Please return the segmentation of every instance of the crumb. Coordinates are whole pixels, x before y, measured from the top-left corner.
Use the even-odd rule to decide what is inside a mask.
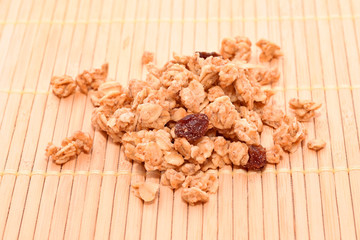
[[[322,149],[326,146],[326,142],[324,140],[320,139],[313,139],[309,141],[307,145],[308,148],[315,151],[318,151]]]
[[[136,183],[132,185],[135,195],[136,196],[140,198],[145,202],[151,202],[154,200],[159,189],[159,184],[150,182],[144,182],[140,183]]]
[[[142,64],[145,65],[149,63],[154,62],[154,53],[146,51],[145,50],[142,56]]]

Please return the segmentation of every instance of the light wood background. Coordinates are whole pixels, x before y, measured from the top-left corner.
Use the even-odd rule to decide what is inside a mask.
[[[254,1],[222,0],[122,0],[0,0],[0,239],[108,239],[282,239],[360,239],[360,154],[359,149],[360,111],[360,0],[258,0]],[[266,38],[281,45],[285,55],[280,64],[282,75],[280,82],[273,86],[277,93],[273,100],[287,109],[286,102],[293,97],[312,99],[323,104],[318,118],[306,124],[309,139],[316,137],[325,139],[328,143],[325,149],[317,153],[308,150],[305,146],[283,160],[278,166],[269,166],[262,172],[248,172],[226,168],[219,172],[220,190],[205,205],[189,206],[182,202],[180,193],[161,186],[159,198],[152,204],[144,204],[129,191],[131,181],[146,177],[146,181],[159,182],[158,176],[144,175],[138,165],[125,162],[121,147],[99,132],[94,132],[90,123],[92,105],[87,97],[79,93],[73,96],[60,100],[49,92],[50,77],[54,74],[75,75],[85,69],[99,66],[106,61],[110,64],[110,77],[125,84],[131,78],[143,78],[146,74],[140,62],[144,49],[155,52],[158,65],[166,62],[174,51],[188,55],[197,50],[217,51],[222,37],[245,34],[254,42],[260,38]],[[94,147],[91,155],[82,155],[75,161],[59,166],[47,161],[43,153],[49,140],[59,144],[62,139],[78,129],[90,132],[94,137]],[[261,141],[265,146],[272,142],[271,129],[266,128]]]

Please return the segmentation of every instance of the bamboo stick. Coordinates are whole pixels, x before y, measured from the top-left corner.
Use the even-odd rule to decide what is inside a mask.
[[[324,237],[320,192],[319,177],[314,174],[305,175],[306,191],[306,197],[308,216],[309,235],[310,239],[323,239]],[[297,71],[298,87],[310,86],[311,84],[310,76],[308,66],[307,54],[304,54],[303,49],[306,49],[305,30],[304,21],[294,21],[294,46]],[[303,123],[308,131],[308,136],[303,146],[303,160],[305,169],[308,168],[318,168],[316,152],[310,150],[306,147],[307,141],[315,138],[314,129],[314,121]],[[303,7],[301,2],[294,2],[292,9],[294,9],[293,15],[298,16],[303,14]],[[299,98],[304,99],[311,99],[311,92],[307,91],[299,91]],[[314,33],[311,34],[313,37]],[[299,66],[304,66],[303,68]]]
[[[128,202],[130,180],[131,176],[118,176],[116,180],[116,186],[114,190],[114,197],[109,235],[111,239],[117,239],[124,238],[125,233],[126,217]],[[123,32],[123,24],[114,24],[116,25],[111,25],[111,29],[109,45],[109,50],[113,53],[112,55],[109,51],[108,56],[109,62],[113,62],[114,66],[117,66],[119,58],[119,52],[121,52],[121,44],[120,40]],[[114,11],[113,18],[124,17],[125,13],[126,2],[115,1]],[[124,154],[123,150],[120,150],[120,156],[118,166],[118,171],[131,171],[131,163],[126,160]],[[116,67],[113,74],[115,80],[119,81],[120,80],[115,78],[119,71],[117,67]]]
[[[239,35],[243,35],[243,23],[244,22],[240,21],[240,17],[243,16],[243,3],[242,1],[238,1],[232,0],[231,3],[232,18],[236,19],[238,20],[233,21],[232,24],[232,35],[235,36]]]
[[[278,199],[279,223],[279,234],[281,239],[292,239],[295,237],[294,226],[293,203],[291,183],[291,176],[285,173],[277,176]],[[276,24],[274,24],[274,33],[271,37],[278,40],[279,45],[283,47],[283,42],[280,41],[284,38],[282,35],[284,26],[282,21],[280,21]],[[277,170],[288,169],[290,168],[289,156],[285,155],[280,163],[276,167]],[[285,70],[287,66],[283,62],[279,67],[281,75],[279,85],[285,86],[284,81],[287,77]],[[272,1],[268,4],[274,6],[271,13],[277,16],[281,16],[280,9],[279,1]],[[281,106],[282,110],[285,110],[285,94],[279,94],[276,99],[276,102]]]
[[[76,201],[81,201],[82,204],[81,213],[75,216],[82,220],[77,222],[75,227],[72,229],[77,235],[74,234],[73,238],[88,239],[93,239],[95,233],[97,213],[100,195],[102,181],[103,179],[101,176],[89,175],[86,182],[85,178],[78,181],[85,181],[86,185],[81,188],[87,189],[79,196],[74,190],[71,196]],[[109,25],[100,26],[97,24],[89,24],[86,31],[85,39],[89,39],[88,43],[84,47],[81,60],[83,66],[81,68],[98,67],[106,61],[106,51],[104,51],[104,45],[107,43],[109,35]],[[95,130],[94,135],[93,149],[90,161],[84,161],[84,164],[80,162],[83,159],[79,159],[75,166],[82,169],[99,170],[103,170],[107,153],[106,149],[107,145],[107,136],[103,133]],[[112,1],[96,1],[91,4],[89,19],[94,17],[107,18],[111,13]],[[85,114],[85,121],[82,129],[88,132],[92,132],[92,129],[90,120],[93,107],[88,96],[88,98],[83,99],[81,107],[83,110],[86,99]],[[82,196],[82,201],[78,198]],[[70,169],[74,169],[73,165]],[[72,235],[69,230],[69,235]]]
[[[338,30],[338,24],[330,21],[325,26],[322,22],[318,22],[321,46],[321,54],[323,63],[325,84],[337,83],[343,79],[338,72],[341,69],[345,71],[343,65],[337,66],[335,59],[340,54],[337,48],[342,48],[338,44],[340,36],[338,32],[336,37],[332,31]],[[327,93],[327,104],[332,107],[331,111],[328,111],[328,119],[330,127],[330,134],[333,163],[334,167],[347,167],[344,142],[344,136],[343,129],[338,127],[342,122],[341,114],[343,102],[340,107],[341,96],[346,98],[345,101],[349,99],[344,94],[339,91],[339,95],[337,92],[331,92]],[[351,210],[351,203],[350,188],[347,174],[335,173],[335,178],[337,202],[339,216],[340,230],[342,238],[351,239],[355,238],[354,220],[352,211]],[[327,5],[324,1],[316,2],[316,10],[318,15],[321,14],[328,13]],[[332,46],[331,37],[336,38],[333,43],[337,45]],[[326,50],[322,49],[326,46],[327,48],[326,59],[324,54]],[[345,106],[343,107],[347,108],[350,106]]]
[[[321,204],[323,211],[324,231],[326,239],[336,239],[340,238],[339,226],[337,208],[334,177],[333,174],[324,173],[320,175],[321,199]],[[318,32],[316,28],[316,22],[314,20],[305,22],[306,33],[308,36],[312,35],[313,39],[306,38],[307,43],[310,79],[312,85],[319,84],[323,84],[323,75],[322,70],[318,66],[322,65],[319,48],[319,39]],[[316,137],[330,140],[329,133],[329,128],[327,118],[327,108],[325,96],[325,92],[320,90],[313,90],[312,95],[314,101],[324,103],[323,107],[320,110],[320,114],[315,120],[315,131]],[[326,148],[318,153],[318,163],[320,168],[332,166],[332,164],[330,144],[327,144]],[[304,14],[314,14],[315,12],[313,1],[304,1]],[[310,228],[311,231],[312,224],[311,223]],[[314,195],[317,193],[310,193]]]
[[[141,64],[142,56],[146,42],[149,41],[150,45],[155,48],[156,40],[156,34],[154,34],[156,31],[156,26],[152,25],[152,27],[155,27],[155,32],[149,32],[149,27],[145,22],[140,24],[140,22],[135,25],[136,32],[135,30],[132,49],[132,53],[131,60],[132,58],[130,78],[145,79],[141,77],[145,70]],[[143,206],[142,212],[138,212],[138,215],[134,218],[137,222],[133,222],[137,224],[134,230],[130,226],[127,230],[127,236],[138,236],[135,238],[150,239],[155,239],[156,224],[157,210],[157,204],[158,202],[156,198],[153,203],[144,203]],[[135,18],[148,17],[148,14],[156,14],[148,12],[154,9],[148,9],[149,5],[146,3],[139,3]],[[157,183],[159,182],[159,178],[158,173],[154,172],[148,172],[146,175],[146,181]],[[128,210],[128,217],[133,214],[132,210],[130,207]],[[153,52],[155,50],[150,50]],[[143,180],[143,177],[140,179]]]
[[[49,90],[49,80],[53,70],[52,66],[55,62],[57,47],[60,39],[62,27],[60,27],[40,26],[40,31],[45,35],[41,35],[40,41],[38,43],[46,46],[45,52],[42,54],[41,47],[39,54],[44,57],[42,62],[42,66],[39,78],[38,90]],[[43,123],[45,123],[46,127],[42,129],[39,141],[38,149],[36,151],[35,162],[34,169],[45,169],[48,161],[44,155],[44,150],[48,141],[52,138],[52,130],[49,137],[49,129],[53,129],[55,124],[58,101],[57,97],[51,96],[47,102],[46,98],[40,100],[39,108],[40,112],[37,112],[38,108],[34,109],[32,114],[39,114],[44,117]],[[42,186],[44,178],[40,176],[32,179],[30,184],[22,222],[22,226],[19,238],[22,239],[26,237],[33,236],[36,223],[36,221],[41,195]],[[64,17],[64,13],[66,9],[66,4],[63,3],[56,6],[55,14],[52,10],[44,13],[43,19],[59,19]],[[53,106],[49,108],[45,115],[43,115],[44,109],[40,109],[45,106],[45,102],[47,106]],[[35,71],[28,76],[37,75],[36,67]],[[61,63],[58,68],[65,67]],[[50,31],[49,37],[46,33]],[[46,41],[48,41],[49,45],[46,45]]]
[[[303,61],[300,55],[293,51],[296,44],[292,43],[298,39],[294,35],[295,30],[289,30],[297,27],[296,22],[284,21],[282,26],[286,29],[282,33],[283,38],[281,45],[286,55],[292,55],[295,57],[285,58],[284,77],[286,85],[291,86],[297,84],[297,79],[302,79],[305,71],[306,71],[306,65],[299,61]],[[295,230],[296,238],[303,239],[309,239],[309,234],[307,219],[306,196],[305,189],[304,176],[299,174],[292,174],[292,187],[294,206]],[[298,149],[296,152],[289,154],[290,160],[291,168],[303,169],[303,158],[301,149]],[[298,94],[297,91],[288,91],[285,93],[286,107],[291,98],[297,98]],[[291,13],[292,6],[287,2],[279,2],[284,12]],[[290,113],[289,108],[286,112]]]
[[[99,205],[97,221],[96,224],[95,239],[108,239],[110,234],[112,208],[114,204],[114,198],[116,181],[116,177],[112,176],[104,176],[102,185],[101,189],[101,193]],[[120,145],[112,142],[113,141],[108,137],[108,142],[105,163],[105,169],[111,171],[116,171],[118,166],[119,157]],[[116,58],[117,53],[110,49],[109,49],[107,58]],[[117,70],[113,68],[113,74],[110,76],[115,76]],[[112,13],[112,19],[116,13],[115,12],[113,8]],[[120,12],[119,15],[124,13]],[[106,18],[106,15],[103,17]]]
[[[191,55],[200,48],[204,48],[206,45],[206,40],[203,34],[206,30],[206,24],[199,26],[193,23],[189,23],[184,26],[184,34],[182,42],[183,46],[182,45],[183,54]],[[187,216],[187,226],[180,226],[186,229],[187,239],[202,239],[202,228],[201,228],[203,221],[203,208],[202,203],[194,206],[188,205]],[[201,4],[197,5],[185,0],[184,5],[184,18],[193,18],[197,17],[198,12],[198,8],[202,8],[203,11],[205,11],[205,5],[199,5]],[[180,210],[186,211],[185,207]],[[175,207],[173,211],[176,211]],[[185,218],[186,214],[185,212],[184,216]],[[180,196],[180,191],[178,193]]]
[[[66,176],[61,176],[59,182],[53,213],[50,231],[50,238],[64,238],[67,216],[70,205],[73,182],[73,176],[68,175]],[[68,133],[69,135],[78,130],[82,130],[86,132],[92,133],[90,118],[91,109],[87,109],[88,115],[85,111],[86,101],[87,96],[78,92],[74,95],[74,99]],[[68,61],[67,72],[71,75],[76,76],[83,68],[85,64],[82,60],[82,66],[77,65],[77,63],[81,53],[86,54],[86,50],[82,52],[82,48],[72,48]],[[74,161],[70,161],[62,166],[62,171],[74,171],[75,166],[78,162],[84,160],[80,157]],[[81,9],[79,2],[75,8]],[[102,9],[95,5],[92,9]],[[74,26],[68,30],[71,31],[75,31]],[[65,18],[75,18],[69,15]],[[90,40],[89,42],[90,46],[94,44]],[[96,59],[103,59],[99,55]],[[93,38],[90,34],[87,38]],[[87,7],[83,11],[87,12]],[[90,68],[91,63],[86,68]],[[84,12],[80,13],[84,15]],[[101,65],[97,62],[96,64]]]
[[[17,171],[23,154],[21,150],[27,150],[23,148],[28,125],[30,118],[30,114],[33,104],[34,95],[25,95],[22,97],[18,96],[14,98],[10,95],[8,100],[7,105],[13,109],[19,109],[19,112],[17,113],[16,126],[14,129],[8,156],[9,161],[6,161],[5,169],[13,169]],[[26,82],[26,74],[28,71],[30,57],[34,52],[32,46],[37,36],[39,36],[38,30],[38,26],[34,26],[32,27],[26,28],[23,44],[20,50],[19,59],[17,69],[21,69],[23,71],[15,71],[14,76],[14,82],[12,85],[12,89],[23,89],[29,85],[33,85],[35,87],[37,84],[37,78],[30,79],[33,80]],[[7,215],[10,217],[14,213],[9,209],[10,207],[11,191],[15,189],[16,176],[11,177],[3,177],[3,181],[0,188],[0,192],[8,192],[8,194],[1,194],[8,197],[9,202],[3,201],[0,208],[0,212],[5,211],[10,213],[8,214],[2,214],[0,226],[4,226]],[[42,12],[42,7],[38,7],[31,10],[30,18],[40,19]],[[19,225],[18,221],[12,223],[18,226],[13,228],[12,224],[7,223],[7,229],[12,230],[13,235],[17,236]],[[15,209],[22,209],[15,203],[23,204],[19,203],[24,199],[19,199],[14,197],[13,199],[19,202],[11,202]],[[18,212],[18,216],[22,217],[22,212]],[[1,227],[0,232],[5,231]],[[23,17],[27,18],[26,13]],[[5,237],[8,235],[5,232]],[[38,5],[40,3],[34,3]]]
[[[351,91],[354,117],[344,122],[345,136],[345,141],[349,167],[360,166],[359,154],[360,156],[359,147],[359,138],[360,134],[359,130],[360,126],[360,111],[355,111],[360,108],[359,102],[360,100],[360,90],[356,89]],[[345,81],[353,85],[360,83],[360,74],[358,66],[360,66],[360,59],[359,40],[357,41],[354,22],[343,19],[342,22],[342,26],[343,32],[347,66],[349,73],[349,81]],[[357,200],[360,198],[360,187],[359,183],[360,179],[360,174],[349,174],[352,198],[352,204],[355,221],[356,234],[359,239],[360,233],[360,206]],[[351,7],[350,1],[341,2],[337,1],[337,8],[335,12],[342,15],[345,14],[351,14]],[[347,124],[353,124],[350,130],[346,128]],[[356,135],[355,129],[357,131]],[[352,139],[355,138],[355,141]]]
[[[45,179],[39,209],[35,231],[35,238],[48,238],[50,233],[51,227],[51,222],[54,211],[56,200],[56,195],[59,183],[59,178],[55,176],[53,177]],[[71,111],[73,103],[74,98],[72,95],[71,97],[60,100],[60,104],[58,110],[58,115],[55,126],[54,133],[54,142],[58,144],[69,134],[68,131],[71,119]],[[58,63],[54,71],[63,73],[66,69],[69,51],[66,46],[71,42],[71,36],[69,37],[65,34],[63,39],[60,39],[60,46],[61,54],[64,54],[65,58],[61,63]],[[61,167],[50,161],[47,166],[48,171],[60,171]],[[65,10],[72,5],[64,4]],[[73,29],[61,29],[63,30],[67,30],[71,33]],[[61,200],[66,202],[66,198]],[[61,58],[60,54],[58,59]]]
[[[123,48],[125,56],[119,59],[119,68],[124,67],[123,71],[118,72],[118,77],[122,84],[127,84],[128,79],[135,78],[139,78],[141,75],[141,64],[139,60],[141,56],[132,57],[133,49],[136,48],[128,44],[134,41],[133,36],[133,32],[134,24],[126,24],[125,22],[123,32]],[[127,212],[125,235],[125,239],[140,239],[141,224],[141,220],[143,208],[143,202],[135,196],[133,192],[130,189],[129,200],[128,198],[129,203],[128,208],[124,214]],[[135,1],[131,2],[127,1],[127,9],[130,9],[125,12],[125,19],[128,15],[132,19],[136,19],[137,13],[134,8],[137,6]],[[137,163],[133,163],[132,172],[144,171],[143,166]],[[134,176],[130,179],[132,184],[139,181],[144,181],[144,176]],[[130,72],[126,70],[131,67],[129,66],[133,66]],[[126,65],[131,62],[131,65]]]
[[[141,223],[141,239],[156,239],[156,234],[157,226],[156,228],[157,220],[158,208],[159,200],[159,196],[158,194],[154,201],[150,203],[144,203],[143,208]],[[160,51],[157,51],[157,43],[158,35],[157,37],[158,28],[158,24],[154,23],[149,23],[145,26],[147,30],[142,33],[146,35],[145,40],[138,44],[139,46],[133,48],[138,50],[135,52],[137,63],[141,63],[141,58],[144,50],[154,53],[155,63],[156,61],[156,57]],[[159,17],[159,12],[160,10],[157,5],[157,9],[153,9],[154,6],[147,6],[143,4],[144,9],[144,13],[139,13],[139,16],[146,15],[145,10],[146,6],[149,8],[147,14],[147,18]],[[146,181],[155,183],[159,184],[159,180],[160,174],[156,172],[148,172],[146,175]],[[146,79],[147,70],[145,65],[141,70],[137,72],[142,73],[142,79]],[[139,67],[139,64],[135,65]]]
[[[173,209],[172,220],[172,239],[186,239],[187,235],[188,211],[188,206],[182,199],[181,194],[182,188],[174,191]],[[172,31],[176,31],[176,35],[179,37],[172,37],[170,43],[172,50],[180,54],[185,54],[184,51],[189,51],[188,55],[192,49],[194,45],[195,23],[190,23],[184,22],[183,24],[179,24],[175,26],[172,26]],[[179,8],[180,9],[178,13],[179,17],[184,19],[187,17],[195,17],[195,13],[196,3],[185,0],[186,1],[178,1],[178,7],[175,3],[173,6],[173,12],[175,13],[175,9]]]
[[[232,175],[228,174],[223,174],[220,172],[232,171],[232,166],[224,166],[219,172],[219,179],[218,202],[218,239],[231,239],[233,235],[233,207],[232,203],[233,199],[233,193],[232,189],[233,179]],[[219,27],[219,35],[218,39],[220,44],[223,38],[228,37],[232,35],[232,26],[227,22],[220,22]],[[232,17],[231,5],[231,1],[227,0],[228,1],[221,1],[219,8],[219,18],[229,17],[228,16]],[[220,45],[216,48],[219,49]]]
[[[103,184],[103,177],[101,176],[90,175],[87,180],[83,211],[79,238],[82,239],[93,239],[95,234],[97,217],[101,192]],[[100,170],[104,169],[105,162],[111,166],[117,163],[117,159],[116,154],[113,153],[119,150],[111,144],[109,148],[110,141],[106,141],[108,137],[103,132],[95,131],[93,153],[89,168],[91,170]],[[96,40],[93,58],[94,60],[93,64],[99,66],[107,60],[105,46],[107,45],[110,31],[109,26],[105,26],[103,27],[99,27],[95,32],[95,28],[92,28],[91,33],[91,38],[97,39]],[[101,18],[108,18],[112,11],[112,1],[101,4],[103,5],[100,16]],[[89,114],[88,118],[90,119],[92,108],[90,101],[88,101],[89,107]],[[97,12],[95,6],[94,13]],[[111,67],[114,68],[114,63]],[[98,12],[96,16],[99,16]],[[116,159],[108,160],[112,158]],[[91,12],[90,17],[91,19]]]
[[[66,239],[78,239],[80,234],[81,220],[85,206],[84,206],[88,176],[76,176],[69,178],[60,179],[60,186],[62,183],[65,189],[58,193],[58,198],[65,194],[67,195],[68,199],[64,204],[64,213],[59,213],[53,215],[59,215],[61,222],[66,221],[66,225],[61,226],[62,233]],[[74,34],[71,47],[70,56],[68,62],[68,71],[75,75],[81,72],[85,69],[89,69],[93,66],[98,67],[104,62],[104,53],[96,54],[98,61],[93,60],[95,44],[95,38],[97,27],[93,25],[77,25],[74,30]],[[92,109],[92,105],[85,95],[81,95],[78,92],[75,96],[73,111],[78,110],[81,114],[75,114],[73,120],[79,124],[77,127],[73,126],[71,128],[88,132],[94,138],[94,130],[91,126],[90,121]],[[82,171],[89,170],[92,159],[98,157],[97,151],[94,155],[84,154],[79,155],[76,161],[67,163],[63,168],[69,170]],[[101,9],[98,2],[92,2],[89,4],[82,0],[79,4],[80,11],[77,18],[84,21],[88,20],[92,16],[99,16]],[[94,139],[93,150],[97,150],[101,153],[101,144],[97,147]],[[51,232],[56,233],[56,223],[53,223]],[[60,205],[55,207],[55,213],[61,209],[61,202]],[[76,116],[82,116],[84,120],[80,119]],[[86,39],[92,39],[88,42]]]
[[[160,185],[159,197],[158,201],[159,201],[157,221],[156,234],[157,239],[171,239],[172,220],[173,206],[173,191],[169,187]],[[159,22],[159,28],[157,44],[157,63],[160,67],[167,62],[170,56],[170,43],[171,35],[170,37],[171,28],[171,24],[168,22]],[[160,18],[166,18],[170,19],[172,14],[172,3],[169,1],[161,1],[160,6]],[[166,51],[161,51],[163,49]]]
[[[13,33],[16,28],[15,26],[4,26],[3,30],[2,28],[0,43],[1,48],[0,53],[0,69],[2,74],[4,74],[3,70],[4,71],[8,71],[9,69],[3,64],[9,64],[9,60],[12,58],[8,59],[7,58],[7,54],[10,49],[11,39],[13,35]],[[8,21],[15,21],[20,17],[19,12],[22,1],[20,0],[16,0],[18,1],[11,1],[11,6],[10,4],[6,19]],[[6,89],[10,89],[10,86],[12,82],[13,81],[9,81],[10,78],[2,78],[1,81],[1,85]],[[0,100],[1,102],[0,107],[0,113],[4,112],[5,103],[8,96],[3,94],[2,93]],[[2,123],[2,119],[3,115],[0,115],[0,124]],[[10,55],[10,57],[16,57],[11,55]]]
[[[10,3],[13,1],[6,0],[8,1],[3,1],[2,4],[2,8],[0,10],[0,21],[6,22],[5,21],[7,20],[8,12],[9,14]],[[0,26],[0,34],[3,30],[4,26]]]
[[[278,213],[277,196],[276,175],[272,174],[273,173],[265,174],[263,172],[262,177],[263,205],[264,237],[266,239],[279,239],[279,222]],[[278,37],[278,22],[272,22],[258,21],[257,24],[257,34],[256,32],[257,39],[264,38],[271,39],[272,41],[279,42]],[[262,18],[267,17],[273,13],[274,6],[267,3],[267,1],[256,1],[255,10],[256,8],[256,18]],[[264,126],[263,131],[261,137],[261,142],[264,147],[267,148],[271,147],[273,145],[273,141],[272,137],[273,131],[271,127]],[[275,171],[275,166],[268,163],[265,167],[264,172],[269,171]],[[278,67],[279,63],[277,60],[277,62],[271,63],[269,67]],[[274,104],[277,98],[278,94],[273,97],[272,102]],[[275,83],[270,87],[276,87],[280,83]],[[257,55],[260,53],[257,51]]]
[[[111,225],[110,234],[110,239],[124,239],[126,228],[127,214],[129,198],[129,191],[131,176],[122,175],[117,177],[117,179],[114,199],[114,203],[112,211]],[[118,170],[127,169],[131,170],[131,163],[125,159],[124,150],[122,146],[120,153],[119,168],[118,166]]]
[[[249,239],[259,239],[263,238],[263,224],[258,224],[263,222],[263,211],[258,207],[263,205],[261,177],[261,173],[257,172],[249,172],[247,186],[248,184],[248,204],[249,220]],[[244,35],[248,37],[254,44],[256,41],[256,26],[255,22],[244,22]],[[255,2],[248,2],[244,1],[244,17],[254,16],[256,13]],[[253,43],[252,48],[252,53],[256,52],[256,47]],[[256,57],[253,53],[252,57],[252,61],[256,61]]]
[[[237,168],[234,168],[233,185],[233,227],[234,225],[233,232],[234,239],[248,239],[248,203],[247,194],[248,196],[247,187],[247,173],[245,170],[241,170]],[[232,1],[233,17],[244,16],[244,1]],[[244,32],[244,22],[240,21],[233,22],[232,27],[232,35],[234,36],[238,35],[243,36],[247,36]]]
[[[218,213],[218,194],[210,194],[208,203],[203,204],[203,216],[202,237],[204,239],[216,239],[218,236],[218,222],[219,218]],[[208,51],[212,51],[215,49],[219,49],[219,44],[218,40],[219,32],[219,24],[216,22],[207,22],[207,43],[206,48]],[[208,1],[207,8],[207,18],[219,17],[219,1],[213,0]]]
[[[16,27],[4,29],[3,35],[0,42],[0,46],[6,48],[7,51],[2,52],[5,55],[0,55],[0,74],[3,76],[0,81],[0,86],[4,86],[5,89],[11,89],[14,83],[13,79],[15,70],[18,64],[18,56],[20,52],[25,32],[25,26],[14,26]],[[18,112],[9,110],[11,105],[14,104],[14,106],[18,105],[20,100],[19,96],[8,96],[8,94],[0,94],[0,113],[5,113],[0,115],[0,133],[2,137],[0,140],[0,144],[4,149],[0,153],[0,170],[4,170],[5,165],[10,146],[11,140],[15,126],[16,117]],[[26,3],[22,3],[18,9],[18,11],[11,11],[9,18],[23,17],[28,18],[31,10],[31,0]],[[14,44],[10,44],[10,39],[14,39],[18,40]],[[16,2],[13,6],[17,6],[20,2]],[[0,184],[2,180],[2,177],[0,177]]]

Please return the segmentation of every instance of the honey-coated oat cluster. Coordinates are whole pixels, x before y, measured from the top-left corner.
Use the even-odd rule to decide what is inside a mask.
[[[247,37],[224,38],[219,53],[196,52],[193,56],[183,56],[174,54],[173,58],[162,67],[154,66],[153,55],[147,52],[142,59],[147,68],[148,73],[145,80],[130,80],[127,88],[114,81],[105,81],[107,74],[107,65],[91,73],[86,71],[75,79],[83,94],[88,92],[95,107],[91,120],[94,127],[107,133],[114,141],[123,144],[127,159],[144,165],[146,171],[161,171],[161,183],[173,189],[182,188],[182,198],[191,205],[208,201],[210,193],[216,193],[218,186],[217,174],[211,170],[230,165],[250,170],[260,170],[268,163],[277,164],[281,159],[283,151],[294,152],[306,135],[306,130],[300,121],[306,121],[315,116],[315,110],[322,106],[309,101],[294,99],[290,101],[290,107],[294,110],[292,115],[285,115],[282,110],[268,101],[275,92],[262,87],[280,80],[280,74],[276,66],[269,68],[269,64],[257,64],[249,63],[251,56],[251,42]],[[263,39],[256,44],[262,51],[259,57],[260,62],[268,62],[283,55],[280,48],[275,44]],[[133,187],[137,195],[145,201],[153,201],[159,188],[152,183],[136,183]],[[264,124],[274,129],[273,137],[274,143],[272,147],[266,149],[259,144]],[[73,86],[54,84],[53,88],[63,88],[66,94]],[[56,156],[58,148],[53,148],[48,155]],[[318,150],[319,142],[314,142],[312,148]]]

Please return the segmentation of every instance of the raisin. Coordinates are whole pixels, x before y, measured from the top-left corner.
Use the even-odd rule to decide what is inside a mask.
[[[207,115],[199,113],[200,114],[191,114],[186,116],[177,122],[175,126],[175,133],[177,137],[183,137],[187,139],[188,141],[192,143],[201,138],[201,137],[205,135],[208,129],[209,120],[207,116]]]
[[[249,159],[247,163],[244,167],[249,170],[259,170],[265,166],[266,164],[266,149],[260,145],[259,146],[255,145],[248,145],[248,149]]]
[[[205,59],[211,56],[214,57],[218,57],[221,55],[215,52],[196,52],[199,53],[200,58],[204,58]]]

